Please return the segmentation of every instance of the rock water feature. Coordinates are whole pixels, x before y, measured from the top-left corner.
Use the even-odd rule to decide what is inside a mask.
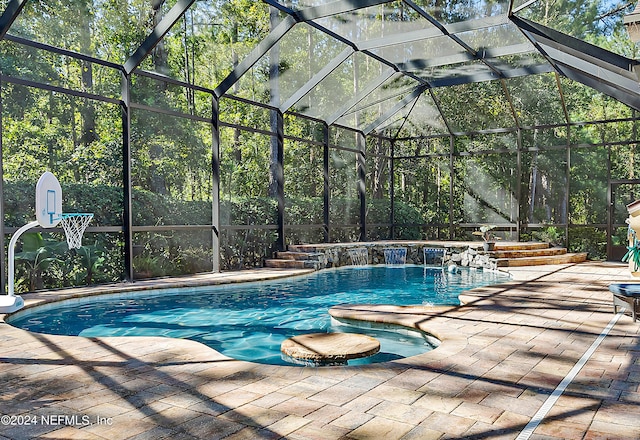
[[[496,260],[491,258],[487,254],[482,254],[472,249],[468,249],[460,253],[453,254],[451,257],[451,262],[458,265],[465,267],[483,268],[489,270],[496,270],[498,269]]]
[[[338,267],[350,265],[365,265],[390,264],[388,258],[397,260],[401,257],[400,253],[404,254],[404,264],[396,260],[396,264],[425,265],[431,265],[438,266],[442,259],[442,267],[448,267],[453,265],[497,270],[497,260],[489,255],[481,251],[481,242],[471,246],[467,243],[448,242],[443,246],[440,242],[416,241],[404,241],[400,243],[388,242],[343,243],[312,245],[290,245],[289,250],[299,252],[305,252],[311,255],[323,254],[320,268],[329,267]]]
[[[397,248],[386,248],[382,251],[384,252],[385,264],[390,265],[402,265],[406,264],[406,260],[407,250],[405,247],[399,247]]]
[[[366,248],[362,247],[352,248],[348,249],[348,253],[351,260],[351,264],[355,266],[364,266],[368,264],[368,252]]]

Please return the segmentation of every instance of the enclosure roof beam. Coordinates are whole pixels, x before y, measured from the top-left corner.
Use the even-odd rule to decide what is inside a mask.
[[[18,15],[19,15],[27,0],[11,0],[7,5],[4,12],[0,18],[0,39],[3,39],[9,29],[14,22]]]
[[[555,74],[556,84],[560,98],[560,100],[567,123],[571,123],[571,120],[567,106],[565,96],[560,80],[560,76],[558,72],[556,70]]]
[[[414,80],[422,85],[429,86],[428,81],[418,76],[412,72],[408,72],[400,69],[398,65],[394,63],[369,51],[363,51],[361,52],[385,65],[390,67],[406,76]]]
[[[413,111],[417,104],[419,100],[423,98],[424,94],[422,94],[416,98],[411,104],[411,107],[403,119],[396,131],[396,134],[391,138],[397,138],[402,131],[402,130],[409,120],[409,117]],[[393,121],[389,120],[392,118],[389,118],[388,120],[390,125]],[[378,127],[379,129],[384,127]]]
[[[87,55],[71,51],[32,40],[30,40],[7,33],[4,38],[8,41],[12,41],[22,45],[69,57],[74,58],[95,64],[105,66],[119,71],[123,71],[122,65],[107,61]]]
[[[640,110],[640,85],[636,78],[630,78],[611,71],[605,71],[582,60],[552,49],[552,48],[541,46],[555,62],[555,66],[558,71],[569,78],[575,80],[618,100],[637,110]]]
[[[453,131],[451,126],[441,106],[439,101],[435,95],[433,89],[429,89],[428,91],[432,100],[433,100],[434,104],[436,107],[447,129],[449,135],[453,135]]]
[[[544,26],[537,23],[514,16],[509,18],[528,38],[534,41],[544,40],[552,42],[576,53],[584,54],[591,57],[593,63],[610,70],[612,66],[632,72],[631,66],[637,62],[599,47]]]
[[[507,14],[500,14],[498,15],[485,17],[457,22],[444,24],[444,28],[451,34],[460,33],[476,30],[485,29],[505,24],[509,22],[509,18]],[[413,8],[420,7],[411,2],[411,3]]]
[[[362,50],[368,50],[393,46],[414,42],[428,40],[443,36],[439,29],[432,27],[401,33],[393,34],[388,36],[366,40],[358,43],[358,47]]]
[[[124,69],[127,74],[132,73],[152,51],[172,27],[183,15],[195,0],[178,0],[177,2],[162,19],[146,39],[129,58],[124,65]]]
[[[426,67],[438,67],[470,61],[474,59],[481,60],[496,58],[503,56],[507,56],[524,54],[536,52],[534,47],[529,43],[523,43],[514,45],[492,48],[481,49],[483,51],[478,52],[475,58],[468,53],[465,52],[448,56],[437,57],[426,60],[420,60],[424,65]]]
[[[325,120],[327,125],[331,125],[364,99],[381,86],[392,76],[397,72],[393,69],[389,68],[371,82],[352,99]]]
[[[363,134],[366,136],[390,118],[392,117],[399,111],[418,98],[427,88],[426,86],[418,86],[412,93],[408,95],[400,101],[392,108],[384,114],[380,116],[377,120],[372,123],[363,130]]]
[[[514,7],[514,0],[511,0],[510,3],[509,11],[509,15],[515,14],[524,9],[539,1],[540,0],[528,0],[526,1],[522,4],[516,7]]]
[[[305,84],[292,95],[285,103],[280,106],[280,111],[283,113],[288,110],[313,89],[323,80],[344,62],[349,57],[356,51],[351,47],[346,47],[344,50],[328,63]]]
[[[479,60],[498,75],[498,77],[501,77],[501,72],[485,59],[479,58],[477,51],[471,47],[453,32],[453,33],[431,15],[411,0],[403,0],[413,9],[430,23],[441,30],[442,34],[450,39],[460,46],[474,58]],[[506,14],[500,14],[506,19]]]
[[[469,61],[496,58],[500,56],[516,55],[537,52],[533,46],[529,43],[524,43],[515,45],[496,48],[491,48],[483,49],[475,58],[467,52],[460,53],[427,59],[422,58],[418,59],[413,59],[405,63],[398,63],[398,68],[404,71],[422,70],[426,68],[447,66],[455,64],[460,64]]]
[[[477,82],[480,82],[496,80],[503,78],[513,78],[537,74],[554,72],[554,70],[552,66],[548,64],[542,64],[538,65],[530,66],[520,68],[516,68],[502,71],[501,77],[492,72],[485,72],[467,75],[451,76],[430,81],[432,88],[436,88],[461,85]]]
[[[296,11],[284,6],[278,2],[274,0],[262,0],[271,6],[279,10],[288,14],[288,18],[292,18],[297,23],[302,22],[328,35],[338,41],[346,45],[350,46],[354,48],[354,50],[359,50],[356,46],[354,42],[343,37],[339,35],[311,20],[305,20],[300,17],[299,11]]]
[[[511,115],[515,122],[516,127],[520,128],[521,125],[518,116],[517,111],[514,105],[512,97],[506,84],[506,80],[502,79],[501,78],[500,83],[501,87],[506,98],[507,103],[508,103]]]
[[[249,53],[220,84],[215,90],[215,94],[219,98],[225,94],[235,83],[259,61],[274,45],[278,43],[283,36],[298,22],[291,16],[288,16],[283,20]]]
[[[286,6],[276,0],[262,0],[267,4],[295,18],[299,22],[305,22],[330,16],[350,12],[356,10],[389,2],[389,0],[342,0],[330,2],[329,3],[303,9],[296,10]]]
[[[577,54],[566,51],[561,47],[555,47],[540,43],[541,49],[553,60],[556,65],[560,64],[569,66],[573,69],[582,71],[604,82],[609,82],[632,93],[637,93],[640,89],[638,82],[638,78],[632,73],[623,69],[607,69],[596,65],[587,57],[582,57]]]
[[[335,15],[346,13],[365,8],[382,4],[388,3],[389,0],[340,0],[300,10],[294,11],[293,14],[299,21],[309,21]]]
[[[404,97],[408,93],[412,92],[416,87],[414,84],[413,86],[402,89],[398,89],[394,93],[384,97],[370,101],[363,105],[357,106],[346,112],[340,117],[349,115],[384,104],[385,108],[389,108],[391,105]]]
[[[378,48],[434,38],[443,37],[449,34],[477,30],[508,23],[507,15],[501,15],[497,16],[471,20],[445,25],[438,23],[432,27],[394,34],[385,37],[375,38],[358,43],[359,49],[364,50]],[[436,21],[432,18],[429,22],[432,24]],[[420,12],[422,16],[429,15],[423,12]]]
[[[535,23],[516,17],[511,18],[517,24],[525,36],[531,40],[538,49],[553,65],[557,71],[569,78],[588,86],[632,107],[640,111],[640,85],[634,70],[638,65],[638,61],[624,57]]]
[[[572,66],[559,65],[558,68],[560,73],[571,79],[579,82],[603,93],[631,107],[636,110],[640,111],[640,89],[634,93],[622,90],[614,84],[605,83],[600,80],[571,67]]]

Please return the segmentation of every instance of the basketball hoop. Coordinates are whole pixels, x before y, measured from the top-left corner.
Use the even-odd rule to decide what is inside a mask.
[[[15,295],[15,250],[18,238],[29,229],[39,226],[43,228],[52,228],[61,223],[66,236],[69,249],[79,249],[82,245],[82,236],[94,214],[82,213],[76,213],[62,214],[62,190],[60,184],[55,175],[47,171],[41,175],[36,185],[35,198],[36,220],[28,223],[20,228],[12,235],[8,248],[8,295],[0,295],[0,313],[12,313],[24,307],[24,301],[19,295]]]
[[[82,237],[85,230],[88,225],[93,218],[93,214],[89,213],[62,213],[60,222],[64,230],[66,236],[69,249],[79,249],[82,245]]]

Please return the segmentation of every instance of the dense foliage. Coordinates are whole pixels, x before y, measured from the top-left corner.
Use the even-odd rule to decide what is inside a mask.
[[[136,225],[168,226],[154,231],[136,233],[134,239],[134,267],[140,277],[175,275],[211,270],[211,231],[207,224],[211,223],[211,202],[182,201],[136,188],[132,198]],[[69,286],[121,280],[123,274],[122,259],[122,234],[85,233],[82,248],[69,251],[60,228],[55,230],[25,234],[17,253],[16,291]],[[73,184],[63,187],[65,201],[63,212],[94,212],[93,226],[122,224],[122,211],[112,211],[109,207],[122,205],[122,188],[104,185]],[[275,234],[246,228],[223,242],[222,254],[228,268],[259,267],[264,258],[274,251]],[[238,199],[221,203],[223,225],[274,225],[276,221],[276,205],[272,198]],[[33,183],[22,181],[4,184],[6,192],[5,205],[10,211],[34,212]],[[322,211],[323,198],[289,199],[286,204],[288,213],[295,216],[298,224],[314,224],[323,221],[311,213]],[[368,220],[373,223],[388,223],[388,202],[371,200],[368,207]],[[399,210],[401,223],[418,224],[424,221],[419,212],[402,202]],[[33,219],[25,215],[7,217],[7,227],[18,227]],[[171,229],[171,225],[205,225],[200,231],[181,232]],[[339,211],[345,211],[345,207],[354,204],[358,200],[335,200],[332,205]],[[399,238],[418,238],[419,234],[400,230]],[[355,225],[359,221],[357,215],[347,220]]]

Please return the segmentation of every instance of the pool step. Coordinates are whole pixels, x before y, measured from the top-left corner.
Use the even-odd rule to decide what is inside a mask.
[[[324,253],[318,252],[295,251],[289,250],[287,251],[275,252],[274,258],[264,260],[264,267],[279,268],[313,269],[318,270],[326,267],[326,258]]]
[[[492,258],[500,259],[504,258],[509,259],[532,257],[553,256],[567,254],[567,249],[565,248],[553,247],[529,249],[522,249],[514,250],[506,249],[496,246],[495,250],[491,254]]]
[[[301,253],[309,254],[312,253],[318,253],[318,248],[316,245],[312,244],[299,244],[295,245],[291,244],[287,246],[288,252]]]
[[[514,258],[505,258],[497,259],[498,267],[508,267],[529,266],[544,265],[563,264],[578,263],[586,261],[587,257],[587,253],[566,253],[561,255],[547,256],[538,256]]]
[[[503,243],[497,242],[495,245],[495,251],[512,251],[535,250],[547,249],[551,246],[546,242],[511,242]]]
[[[317,252],[303,252],[286,251],[282,252],[276,252],[275,258],[282,260],[299,260],[322,261],[325,259],[325,254]]]
[[[568,253],[566,248],[558,247],[550,247],[549,243],[543,242],[509,242],[505,243],[496,243],[493,251],[486,252],[491,258],[495,258],[499,267],[512,267],[577,263],[586,261],[587,257],[587,253]]]
[[[324,263],[319,261],[309,260],[278,259],[264,259],[264,267],[275,268],[308,269],[313,269],[318,270],[325,267]]]
[[[523,243],[503,245],[496,244],[495,249],[487,254],[496,259],[499,267],[536,266],[540,266],[548,264],[560,264],[581,263],[587,260],[587,252],[568,253],[566,248],[554,247],[549,247],[549,243],[539,243]]]

